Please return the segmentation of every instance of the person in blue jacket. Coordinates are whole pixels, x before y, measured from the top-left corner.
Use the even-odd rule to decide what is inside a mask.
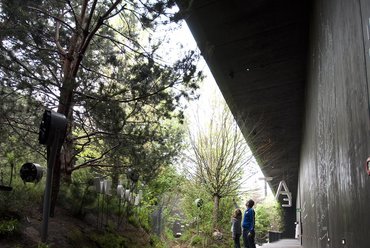
[[[254,238],[255,240],[255,212],[253,208],[254,204],[254,200],[248,200],[246,204],[247,209],[245,211],[243,220],[242,225],[243,230],[242,231],[243,240],[244,244],[244,248],[256,248]]]

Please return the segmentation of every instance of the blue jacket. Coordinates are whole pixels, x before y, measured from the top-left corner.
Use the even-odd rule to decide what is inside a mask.
[[[254,208],[250,208],[245,211],[242,225],[243,229],[247,229],[249,231],[254,231],[255,223],[255,213],[253,209]]]

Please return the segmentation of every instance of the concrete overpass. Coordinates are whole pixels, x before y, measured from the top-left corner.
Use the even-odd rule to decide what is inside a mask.
[[[293,198],[293,206],[285,208],[285,237],[294,237],[295,221],[301,222],[303,247],[309,248],[320,247],[369,247],[367,237],[370,233],[370,178],[365,171],[365,161],[370,155],[370,105],[369,101],[370,55],[370,1],[362,0],[257,0],[193,0],[190,5],[179,2],[180,7],[187,12],[186,20],[198,45],[243,133],[257,158],[265,175],[273,178],[271,185],[275,191],[280,181],[285,180]]]

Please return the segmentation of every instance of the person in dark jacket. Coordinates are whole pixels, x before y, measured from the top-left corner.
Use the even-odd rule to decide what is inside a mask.
[[[242,226],[243,230],[242,231],[244,246],[244,248],[256,248],[254,238],[255,240],[255,213],[253,208],[254,204],[254,200],[248,200],[246,204],[247,209],[245,210]]]
[[[235,209],[231,219],[232,225],[232,237],[234,241],[234,248],[240,248],[240,237],[242,232],[241,230],[242,211],[238,208],[236,209]]]

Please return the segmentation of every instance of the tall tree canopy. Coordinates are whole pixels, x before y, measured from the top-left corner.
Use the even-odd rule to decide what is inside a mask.
[[[16,128],[18,123],[23,123],[40,110],[40,106],[56,110],[68,118],[67,136],[57,163],[54,168],[53,204],[58,193],[61,174],[70,175],[75,169],[87,166],[141,166],[150,162],[154,169],[170,160],[176,152],[176,145],[179,141],[177,131],[164,124],[166,119],[183,119],[182,111],[178,108],[181,97],[192,98],[197,87],[197,81],[203,77],[196,69],[197,53],[189,51],[176,61],[169,61],[164,55],[157,52],[163,41],[151,38],[157,26],[178,20],[180,14],[172,10],[176,2],[172,0],[3,0],[0,4],[0,77],[1,96],[12,93],[24,99],[24,106],[29,109],[19,116],[17,112],[2,111],[2,119],[8,120],[8,125]],[[38,132],[34,124],[28,131]],[[36,102],[41,104],[27,105],[26,102]],[[96,151],[88,153],[88,149]]]
[[[229,196],[237,196],[245,179],[253,175],[258,171],[251,166],[252,162],[253,156],[237,124],[225,102],[218,100],[214,100],[211,110],[206,115],[198,116],[195,125],[189,130],[190,142],[190,153],[188,157],[193,168],[189,170],[191,175],[196,182],[204,187],[204,188],[213,199],[214,203],[213,216],[213,221],[214,227],[217,227],[218,221],[220,199]]]

